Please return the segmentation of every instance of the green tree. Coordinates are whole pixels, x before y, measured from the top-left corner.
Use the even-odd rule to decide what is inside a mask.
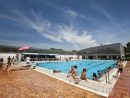
[[[126,44],[127,48],[127,52],[130,52],[130,42],[129,42]]]
[[[127,47],[124,47],[125,54],[126,53],[128,52]]]

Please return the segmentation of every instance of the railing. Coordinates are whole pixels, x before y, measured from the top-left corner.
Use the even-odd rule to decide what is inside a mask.
[[[103,93],[103,95],[107,95],[108,96],[110,92],[111,92],[113,87],[112,84],[107,84],[95,81],[91,80],[87,80],[89,81],[87,82],[83,80],[79,82],[76,86],[80,86],[80,87],[85,89],[86,87],[86,90],[89,89],[89,91],[94,92]],[[73,80],[70,78],[68,78],[66,74],[62,73],[55,73],[55,74],[52,72],[53,71],[45,68],[38,68],[40,67],[36,68],[36,70],[43,73],[58,79],[63,81],[66,82],[73,84],[75,84]]]
[[[81,85],[94,90],[97,91],[99,91],[103,93],[109,94],[111,92],[112,88],[112,86],[111,85],[103,84],[99,82],[100,83],[94,82],[87,82],[83,81],[83,83],[81,80],[81,83],[78,83]]]

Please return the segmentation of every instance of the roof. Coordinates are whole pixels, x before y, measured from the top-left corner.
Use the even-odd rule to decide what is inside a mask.
[[[112,44],[104,45],[94,47],[88,48],[78,51],[78,54],[82,54],[95,55],[95,54],[99,55],[100,53],[100,55],[109,54],[120,54],[121,53],[120,48],[122,46],[121,43],[116,43]]]

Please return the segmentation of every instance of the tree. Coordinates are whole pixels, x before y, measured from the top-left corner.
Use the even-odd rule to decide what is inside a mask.
[[[125,54],[126,53],[128,52],[127,47],[124,47]]]
[[[130,52],[130,42],[129,42],[126,44],[127,48],[127,52]]]

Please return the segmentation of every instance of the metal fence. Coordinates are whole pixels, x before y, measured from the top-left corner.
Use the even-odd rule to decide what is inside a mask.
[[[95,92],[101,93],[105,95],[109,95],[112,90],[113,87],[112,84],[107,84],[95,81],[91,80],[87,80],[89,81],[87,82],[83,80],[82,80],[77,84],[75,84],[74,80],[73,80],[69,77],[67,77],[67,75],[63,73],[55,73],[54,75],[53,71],[45,68],[36,68],[36,70],[43,73],[58,79],[60,80],[64,80],[62,81],[67,82],[77,86],[81,86],[80,87],[87,90],[88,88],[89,90],[90,91],[94,93]]]

